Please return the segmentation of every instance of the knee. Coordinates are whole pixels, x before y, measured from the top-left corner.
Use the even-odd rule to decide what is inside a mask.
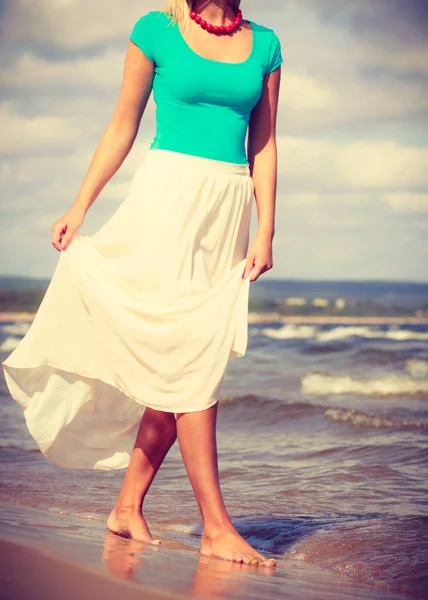
[[[161,434],[171,438],[175,439],[177,434],[176,431],[176,421],[174,413],[159,411],[155,410],[151,410],[150,418],[151,425],[157,434]]]
[[[173,413],[166,413],[167,417],[167,418],[164,419],[163,426],[164,431],[168,437],[170,437],[174,442],[177,437],[177,429],[176,420]]]

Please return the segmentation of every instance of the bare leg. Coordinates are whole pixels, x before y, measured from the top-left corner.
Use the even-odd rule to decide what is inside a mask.
[[[111,532],[121,536],[158,544],[161,540],[153,540],[146,522],[142,513],[144,499],[153,480],[158,470],[169,450],[176,440],[176,421],[173,413],[164,412],[146,408],[140,424],[135,444],[117,501],[107,520],[106,525]]]
[[[201,411],[189,413],[180,413],[177,418],[177,432],[180,449],[183,459],[203,520],[203,531],[201,545],[201,554],[209,556],[217,556],[225,559],[254,565],[261,564],[272,567],[276,565],[276,561],[272,559],[267,559],[257,551],[240,536],[232,524],[226,509],[219,484],[216,436],[217,403],[208,409]]]

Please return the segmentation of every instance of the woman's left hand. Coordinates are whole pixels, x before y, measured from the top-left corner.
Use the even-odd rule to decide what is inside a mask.
[[[243,279],[250,275],[250,282],[256,281],[261,274],[271,269],[273,265],[272,254],[272,236],[258,232],[255,237],[249,248],[244,272],[242,276]]]

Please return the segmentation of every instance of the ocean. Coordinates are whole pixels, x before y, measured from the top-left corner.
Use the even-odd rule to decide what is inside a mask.
[[[284,564],[317,568],[322,573],[366,586],[365,598],[428,598],[428,512],[427,508],[428,422],[428,324],[321,323],[258,322],[250,323],[247,356],[229,362],[223,384],[218,419],[218,443],[220,479],[227,507],[239,532],[260,550]],[[44,459],[29,434],[20,408],[11,400],[3,378],[0,383],[2,434],[0,443],[2,528],[18,527],[20,507],[55,519],[56,533],[67,539],[101,540],[107,532],[103,525],[116,499],[125,471],[63,470]],[[188,548],[198,549],[201,526],[199,512],[176,445],[171,450],[157,476],[145,502],[145,513],[151,528]],[[256,573],[254,583],[257,594],[251,594],[251,574],[243,582],[238,578],[217,597],[310,598],[318,596],[303,590],[292,595],[274,587],[276,574],[261,581]],[[25,333],[30,324],[18,321],[0,323],[0,357],[3,361]],[[318,594],[320,598],[358,597],[335,592]],[[177,585],[165,572],[164,587]],[[45,522],[38,533],[47,536],[48,526]]]

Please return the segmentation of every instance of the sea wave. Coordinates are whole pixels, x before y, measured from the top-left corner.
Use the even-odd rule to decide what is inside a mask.
[[[327,527],[314,527],[299,538],[295,537],[284,553],[284,558],[316,564],[322,568],[334,571],[385,590],[405,593],[407,598],[426,597],[426,578],[422,576],[428,556],[427,551],[428,531],[425,518],[414,516],[390,516],[366,514],[356,518],[354,523],[341,523],[340,518]],[[379,597],[373,593],[369,597]]]
[[[348,423],[356,427],[375,428],[394,428],[417,429],[428,430],[428,421],[403,419],[392,419],[379,415],[370,415],[354,409],[336,408],[328,408],[323,412],[326,418],[334,422]]]
[[[332,422],[348,423],[354,426],[372,428],[396,428],[428,430],[428,421],[418,418],[393,418],[382,415],[370,415],[360,410],[349,408],[334,407],[307,402],[286,402],[273,398],[265,398],[255,395],[239,396],[221,398],[222,406],[225,410],[235,412],[235,416],[242,425],[246,423],[257,423],[264,426],[286,422],[290,422],[294,419],[303,419],[315,416],[321,416]],[[234,420],[233,414],[227,413],[227,421]],[[245,418],[241,415],[245,412]]]
[[[428,377],[428,361],[420,359],[410,359],[406,361],[405,369],[412,377],[417,378],[422,377],[420,378]]]
[[[360,326],[338,326],[327,330],[319,326],[307,325],[286,324],[278,328],[272,327],[266,327],[254,331],[255,335],[262,335],[274,339],[284,340],[289,339],[314,339],[321,342],[343,340],[352,337],[358,337],[370,339],[386,339],[398,341],[417,340],[428,340],[428,332],[424,331],[419,331],[398,327],[393,325],[386,329],[382,329],[378,327]]]
[[[5,352],[12,352],[18,345],[22,339],[22,338],[8,336],[8,337],[1,342],[0,347],[0,351]]]
[[[413,395],[428,394],[428,379],[389,375],[373,379],[360,379],[349,376],[338,376],[321,373],[312,373],[303,377],[301,381],[301,393],[322,396],[329,395],[356,394],[366,396],[374,396]]]
[[[16,322],[4,324],[0,324],[0,332],[2,333],[11,334],[15,336],[17,335],[24,336],[28,331],[30,327],[31,323],[27,322],[17,321]]]
[[[264,336],[276,339],[309,339],[315,337],[319,328],[317,326],[307,325],[302,325],[288,324],[279,328],[269,327],[265,327],[259,330],[254,330],[254,335],[264,335]]]

